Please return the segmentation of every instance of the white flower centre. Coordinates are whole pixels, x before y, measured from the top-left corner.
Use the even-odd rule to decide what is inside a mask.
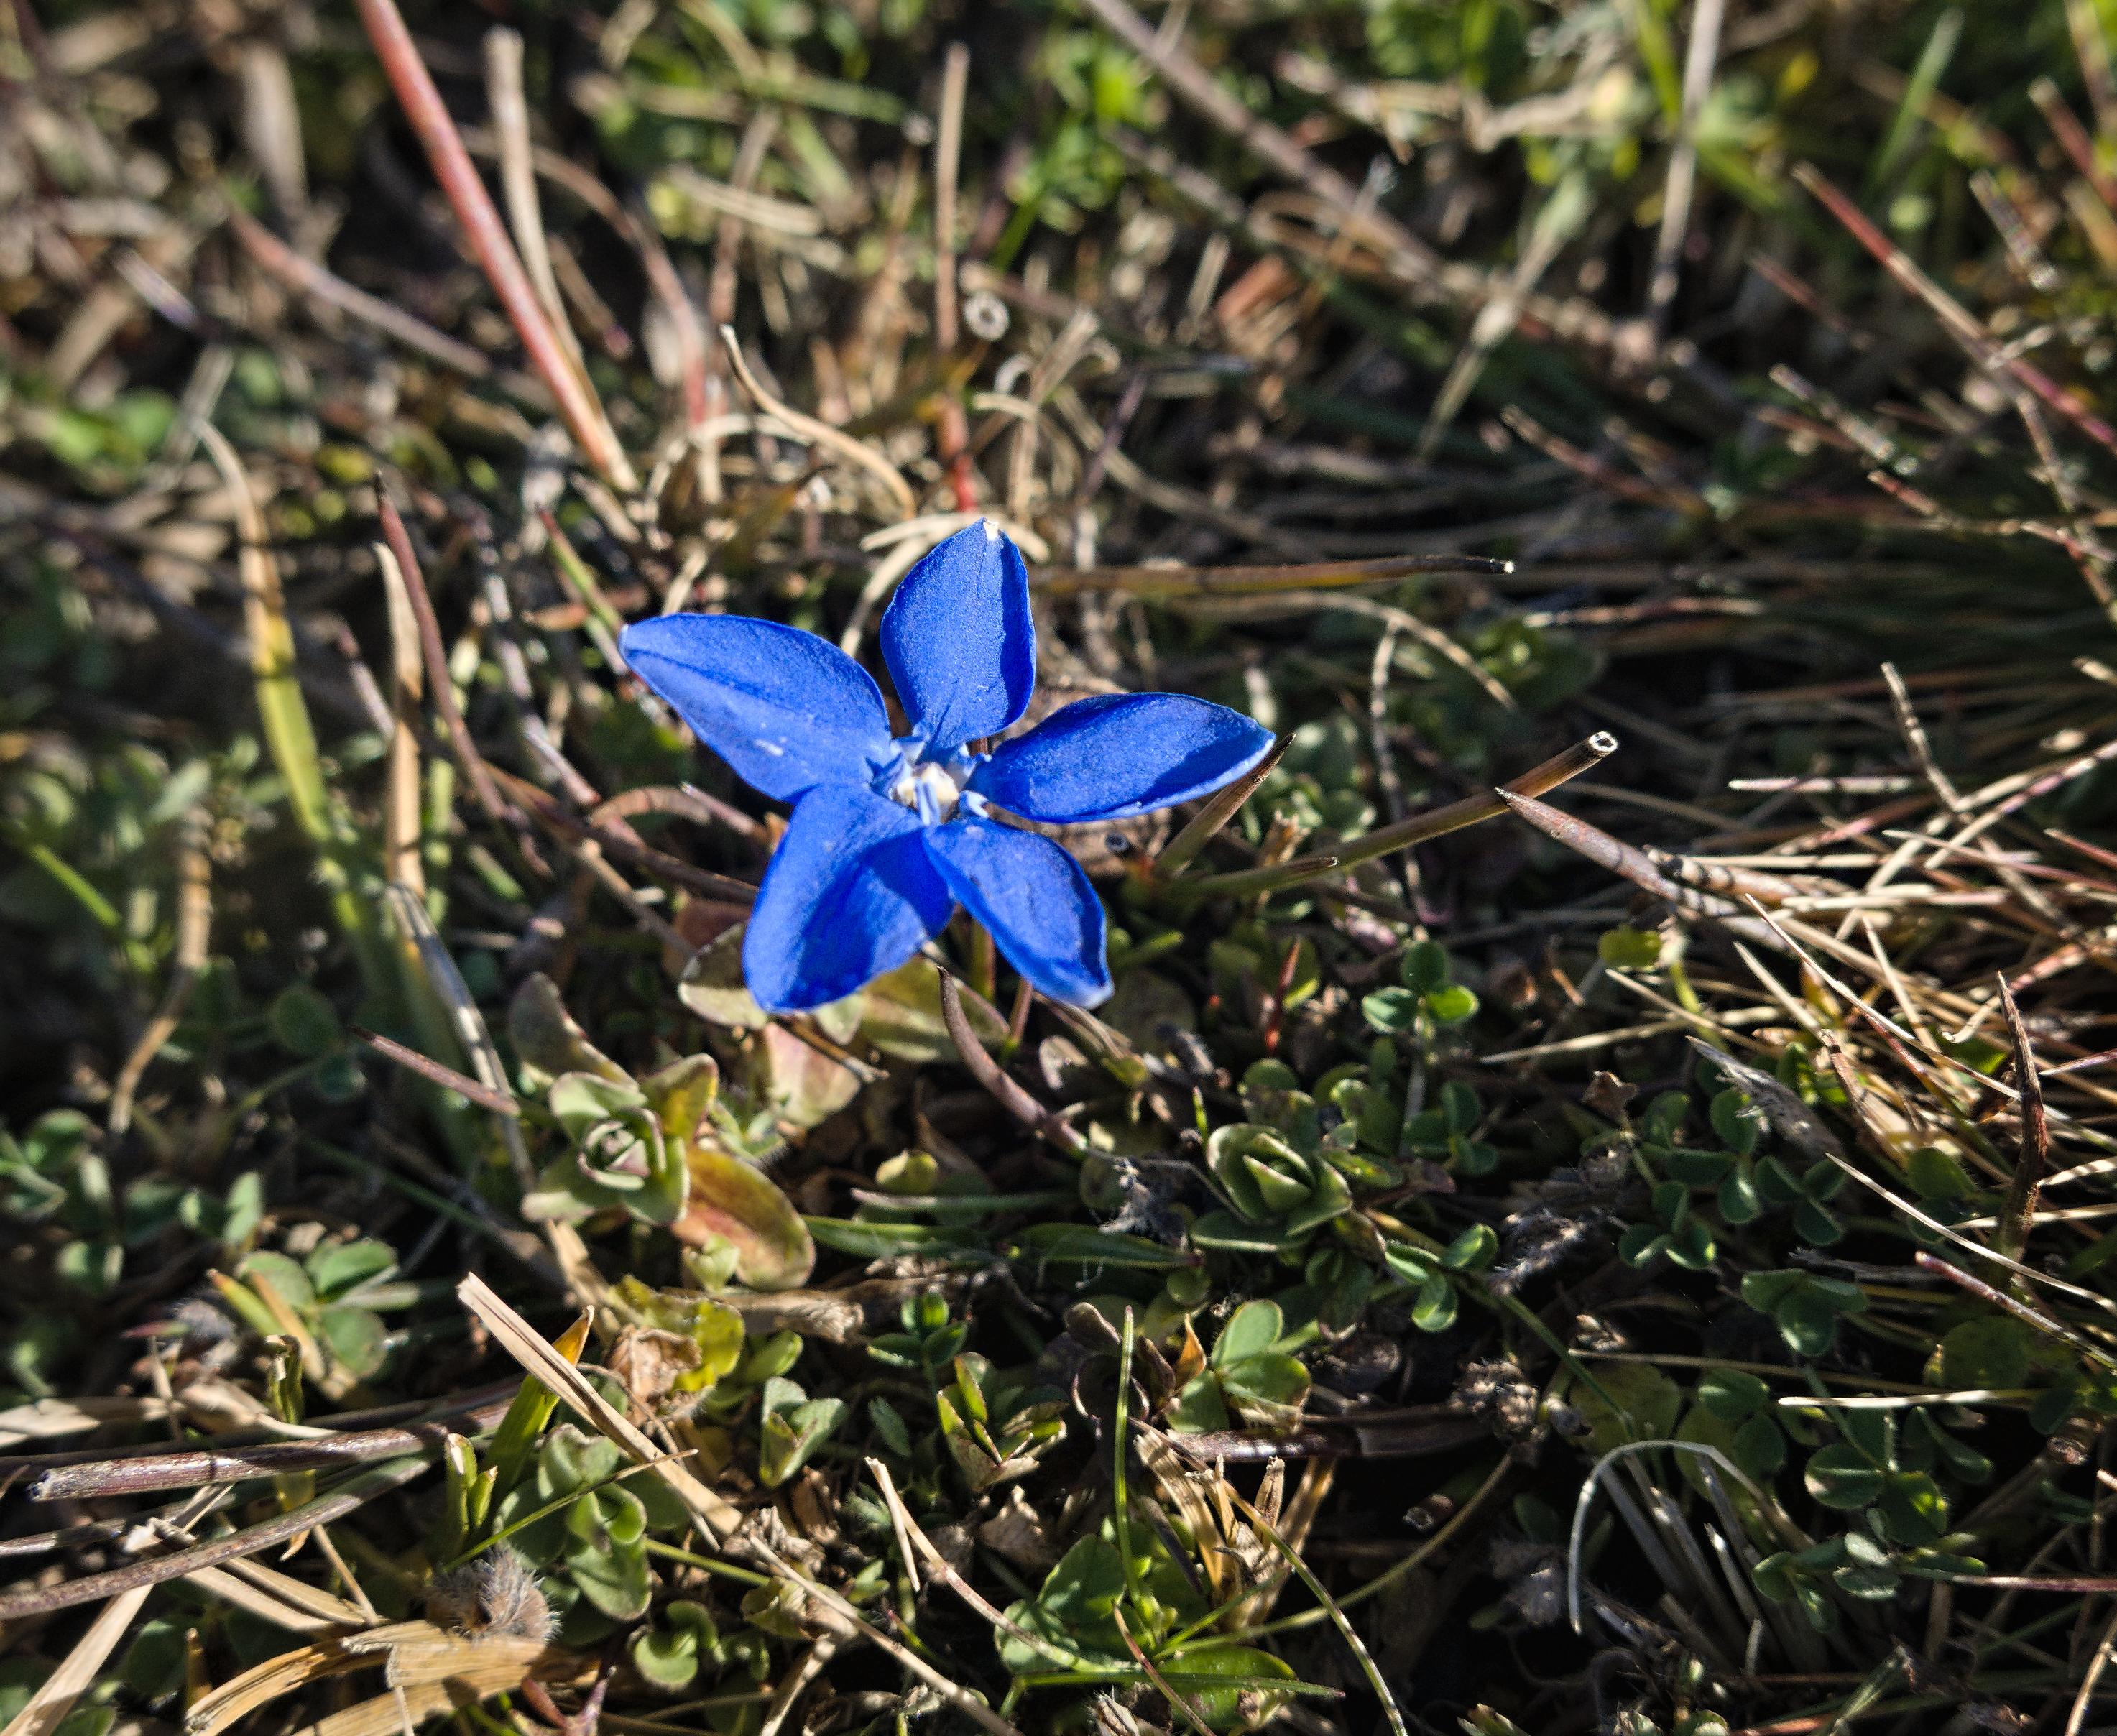
[[[965,767],[965,779],[960,780],[943,763],[927,762],[906,764],[887,791],[891,799],[916,812],[929,824],[939,823],[950,818],[958,804],[969,768]]]

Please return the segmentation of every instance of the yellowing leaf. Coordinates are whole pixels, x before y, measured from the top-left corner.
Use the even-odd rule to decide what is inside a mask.
[[[679,1241],[696,1247],[722,1241],[736,1250],[735,1277],[754,1290],[796,1288],[807,1280],[814,1263],[814,1247],[807,1227],[784,1193],[763,1173],[725,1154],[695,1144],[690,1152],[690,1188],[686,1210],[671,1227]]]
[[[694,1133],[717,1099],[720,1077],[717,1065],[710,1055],[695,1054],[671,1064],[640,1080],[641,1089],[651,1103],[664,1133],[671,1139],[686,1140]]]

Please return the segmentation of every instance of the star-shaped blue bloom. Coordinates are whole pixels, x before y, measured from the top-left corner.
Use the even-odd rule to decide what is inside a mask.
[[[881,692],[865,669],[822,638],[781,624],[741,616],[679,613],[634,624],[620,638],[625,661],[743,780],[768,797],[795,804],[787,830],[769,862],[744,941],[745,976],[759,1005],[778,1012],[808,1010],[846,996],[911,957],[962,904],[988,931],[1026,981],[1053,1000],[1091,1006],[1110,993],[1102,904],[1075,859],[1048,838],[994,822],[987,804],[1034,822],[1118,821],[1210,793],[1257,764],[1271,744],[1271,732],[1234,710],[1193,698],[1162,693],[1094,697],[1063,707],[1031,730],[980,753],[970,744],[999,735],[1022,716],[1035,681],[1035,635],[1025,567],[1014,543],[984,520],[934,547],[902,580],[879,626],[882,652],[912,729],[893,739]]]

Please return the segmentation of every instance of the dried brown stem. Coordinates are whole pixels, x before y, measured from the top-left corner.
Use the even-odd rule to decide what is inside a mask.
[[[1999,1001],[2013,1043],[2017,1090],[2020,1091],[2021,1139],[2016,1164],[1999,1215],[1995,1239],[1999,1250],[2012,1258],[2021,1258],[2036,1214],[2041,1188],[2049,1167],[2050,1131],[2042,1091],[2027,1030],[2004,976],[1998,983]]]
[[[1677,905],[1695,905],[1700,898],[1663,876],[1646,853],[1583,821],[1538,800],[1503,789],[1494,792],[1510,812],[1539,832],[1657,897]]]
[[[1292,740],[1291,735],[1279,735],[1261,760],[1250,771],[1216,791],[1157,855],[1152,868],[1155,875],[1166,878],[1178,874],[1227,824],[1275,767]]]
[[[746,1558],[800,1588],[839,1635],[860,1634],[925,1682],[957,1710],[997,1736],[1021,1736],[1021,1733],[920,1657],[875,1628],[843,1596],[802,1573],[745,1525],[745,1514],[704,1484],[677,1458],[664,1454],[480,1278],[472,1275],[459,1287],[459,1297],[528,1373],[542,1381],[637,1462],[652,1467],[714,1540],[732,1554]]]
[[[1016,1118],[1075,1158],[1086,1154],[1086,1142],[1072,1127],[1044,1108],[1028,1092],[1001,1069],[977,1040],[963,1006],[960,986],[951,974],[943,969],[939,977],[940,1005],[944,1023],[965,1067],[984,1089]]]
[[[1281,129],[1261,118],[1184,50],[1179,37],[1155,31],[1124,0],[1082,0],[1084,10],[1149,63],[1185,104],[1250,150],[1284,178],[1305,187],[1342,214],[1354,212],[1362,205],[1358,187],[1298,145]],[[1445,276],[1445,262],[1431,248],[1384,213],[1365,211],[1360,227],[1409,274],[1428,283]]]
[[[519,1118],[521,1108],[510,1094],[490,1088],[417,1051],[381,1034],[354,1025],[350,1033],[361,1043],[385,1058],[490,1111],[512,1118]]]
[[[449,1414],[446,1419],[360,1430],[316,1439],[170,1452],[55,1468],[43,1474],[28,1490],[29,1499],[39,1501],[129,1496],[172,1490],[230,1483],[298,1471],[331,1470],[367,1461],[436,1451],[449,1434],[477,1433],[496,1424],[507,1408],[509,1398],[498,1398]]]
[[[400,512],[386,486],[376,490],[377,510],[385,541],[397,562],[417,625],[432,702],[440,716],[451,756],[482,810],[496,822],[510,827],[524,848],[524,857],[534,871],[549,878],[550,868],[536,852],[522,815],[503,801],[488,766],[477,748],[457,699],[438,621],[423,572]]]
[[[2096,146],[2051,79],[2046,77],[2032,81],[2029,92],[2066,156],[2105,209],[2117,213],[2117,181],[2101,163]]]
[[[394,1461],[357,1475],[339,1489],[267,1521],[187,1550],[49,1586],[26,1587],[0,1594],[0,1622],[39,1616],[87,1602],[98,1601],[254,1554],[348,1515],[369,1501],[402,1486],[428,1467],[426,1458],[414,1457]]]
[[[917,500],[911,488],[895,466],[878,449],[819,419],[794,408],[767,389],[751,370],[732,328],[723,325],[721,333],[724,349],[732,371],[760,409],[782,423],[800,439],[837,454],[865,472],[882,486],[902,520],[916,516]]]
[[[609,827],[599,826],[570,812],[553,796],[497,767],[490,771],[521,807],[570,847],[597,850],[634,863],[643,868],[704,895],[730,904],[747,905],[756,896],[756,888],[748,883],[694,867]]]
[[[1915,1263],[1921,1269],[1944,1278],[1958,1287],[2013,1315],[2041,1333],[2078,1347],[2082,1341],[2061,1323],[1975,1277],[1966,1270],[1922,1250],[1915,1253]]]
[[[1118,566],[1080,569],[1032,568],[1031,582],[1040,592],[1056,597],[1110,589],[1153,599],[1326,588],[1387,581],[1418,574],[1504,575],[1514,572],[1513,562],[1497,558],[1451,555],[1415,555],[1302,564],[1197,568]]]
[[[1983,366],[2010,376],[2104,447],[2117,452],[2117,432],[2073,394],[2022,358],[2001,352],[1982,325],[1931,279],[1845,195],[1810,165],[1801,163],[1792,172],[1799,181],[1898,283],[1925,302],[1944,326]]]
[[[1506,813],[1508,804],[1497,791],[1484,791],[1382,828],[1336,848],[1331,854],[1312,856],[1279,865],[1198,878],[1183,883],[1186,891],[1248,896],[1321,875],[1335,868],[1349,868]],[[1501,786],[1513,795],[1538,796],[1594,768],[1618,749],[1617,736],[1599,731]]]

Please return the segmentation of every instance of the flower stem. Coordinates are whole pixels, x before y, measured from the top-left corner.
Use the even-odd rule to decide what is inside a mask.
[[[995,945],[992,935],[983,924],[966,917],[970,928],[970,947],[973,985],[982,997],[989,1002],[996,998],[997,959]]]

